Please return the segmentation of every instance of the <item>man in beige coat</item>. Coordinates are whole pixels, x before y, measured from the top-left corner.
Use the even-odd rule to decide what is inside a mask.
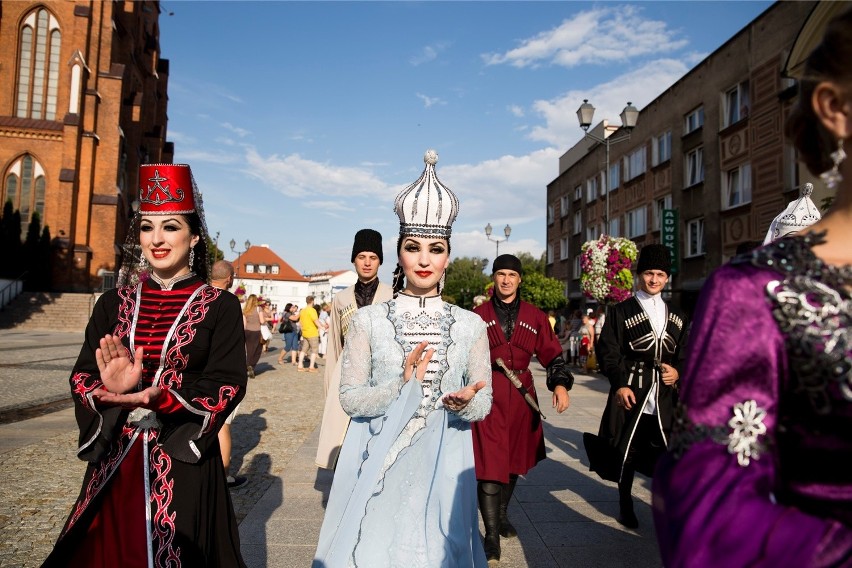
[[[390,300],[393,296],[391,286],[378,282],[378,271],[383,259],[381,234],[371,229],[362,229],[356,233],[353,246],[351,258],[358,276],[358,282],[335,295],[332,301],[325,370],[325,404],[316,458],[315,462],[320,467],[333,470],[349,424],[349,417],[343,410],[339,401],[340,365],[344,342],[352,316],[361,307]]]

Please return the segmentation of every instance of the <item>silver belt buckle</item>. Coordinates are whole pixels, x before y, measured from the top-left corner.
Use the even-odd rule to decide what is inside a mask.
[[[149,409],[141,408],[135,408],[128,416],[127,423],[134,427],[144,429],[149,429],[160,428],[161,424],[158,419],[156,412]]]

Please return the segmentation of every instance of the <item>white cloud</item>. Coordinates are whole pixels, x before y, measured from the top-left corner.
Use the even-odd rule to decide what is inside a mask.
[[[425,108],[429,108],[435,105],[444,105],[447,103],[438,97],[430,97],[426,95],[420,93],[416,93],[416,96],[422,100]]]
[[[243,138],[249,135],[250,131],[246,129],[239,127],[235,126],[228,122],[226,122],[219,125],[223,128],[232,132],[241,138]]]
[[[262,156],[252,147],[247,147],[245,158],[247,167],[245,173],[286,196],[315,198],[330,197],[347,197],[369,195],[379,195],[384,198],[393,192],[388,185],[378,178],[369,170],[358,168],[332,165],[305,159],[298,154],[283,156],[276,155]]]
[[[523,117],[525,114],[524,110],[521,106],[517,105],[509,105],[507,108],[511,114],[517,117]]]
[[[517,67],[535,67],[545,63],[566,67],[573,67],[583,64],[605,64],[655,54],[669,53],[685,46],[688,41],[678,38],[677,32],[668,28],[666,22],[650,20],[643,17],[641,8],[634,6],[596,7],[579,13],[572,18],[564,20],[559,26],[522,41],[519,46],[504,53],[488,53],[481,56],[486,65],[508,64]]]
[[[534,110],[544,118],[545,124],[533,128],[528,135],[530,139],[549,143],[565,151],[583,136],[577,121],[576,111],[586,98],[596,107],[593,126],[605,119],[616,125],[620,125],[620,114],[627,102],[631,102],[640,110],[678,80],[690,69],[681,61],[670,59],[663,59],[650,62],[631,72],[615,78],[584,91],[572,90],[550,100],[538,100],[533,105]]]
[[[421,52],[409,58],[409,63],[414,66],[418,66],[435,60],[441,52],[445,51],[451,44],[450,42],[439,42],[435,44],[424,46],[421,51]]]

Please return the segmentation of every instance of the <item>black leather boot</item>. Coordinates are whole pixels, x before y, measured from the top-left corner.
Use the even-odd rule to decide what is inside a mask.
[[[477,490],[480,511],[482,516],[485,532],[483,543],[486,557],[490,565],[494,562],[499,562],[501,553],[500,546],[500,514],[501,492],[501,484],[489,482],[479,482]]]
[[[501,485],[500,519],[500,527],[499,534],[503,537],[511,538],[517,536],[517,532],[508,519],[507,513],[507,509],[513,493],[518,477],[517,475],[510,475],[510,483]]]
[[[619,514],[617,521],[622,525],[630,529],[635,529],[639,527],[638,519],[635,514],[633,505],[632,494],[632,487],[634,476],[634,469],[625,467],[621,479],[618,484],[619,496]]]

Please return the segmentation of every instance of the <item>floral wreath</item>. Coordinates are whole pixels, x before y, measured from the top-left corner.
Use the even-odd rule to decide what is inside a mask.
[[[611,305],[625,300],[631,297],[633,286],[633,277],[631,268],[638,255],[638,250],[635,243],[629,239],[602,235],[596,240],[591,240],[584,243],[581,248],[580,262],[582,271],[581,280],[581,288],[585,296],[596,301],[600,304]]]

